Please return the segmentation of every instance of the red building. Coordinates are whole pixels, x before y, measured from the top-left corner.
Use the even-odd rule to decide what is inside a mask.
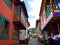
[[[20,0],[0,0],[0,45],[13,45],[13,44],[16,44],[19,43],[19,39],[20,38],[19,35],[20,33],[19,30],[23,30],[23,29],[26,30],[30,26],[28,24],[30,24],[28,23],[28,15],[27,15],[27,11],[24,2],[20,2]],[[20,12],[23,11],[23,13]],[[22,8],[22,7],[24,7]],[[21,10],[22,9],[22,10]],[[26,27],[27,27],[27,28]]]

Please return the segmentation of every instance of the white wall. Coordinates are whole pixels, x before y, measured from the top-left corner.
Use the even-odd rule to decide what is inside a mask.
[[[25,31],[27,30],[19,30],[20,34],[19,32],[19,40],[25,40]]]
[[[24,40],[28,38],[28,30],[19,30],[19,40]]]

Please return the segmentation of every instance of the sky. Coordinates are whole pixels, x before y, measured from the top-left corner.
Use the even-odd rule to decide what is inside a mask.
[[[30,23],[30,28],[35,28],[36,22],[36,21],[39,17],[40,8],[41,6],[41,1],[43,0],[24,0],[27,10],[29,17],[29,19],[28,19]]]

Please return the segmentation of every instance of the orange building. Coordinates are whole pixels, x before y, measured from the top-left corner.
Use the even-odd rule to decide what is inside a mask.
[[[25,31],[30,26],[28,24],[30,24],[28,23],[28,15],[27,14],[26,8],[24,2],[20,2],[20,0],[0,0],[0,45],[14,45],[14,44],[19,44],[19,39],[20,38],[19,35],[21,32],[19,30],[23,29],[22,30],[24,29]],[[23,8],[22,8],[23,7]],[[22,10],[21,9],[22,9]],[[21,12],[22,11],[22,12]],[[26,32],[25,32],[26,33]]]

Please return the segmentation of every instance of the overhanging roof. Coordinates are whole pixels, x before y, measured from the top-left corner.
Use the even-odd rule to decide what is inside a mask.
[[[28,19],[28,16],[26,6],[24,2],[25,1],[21,2],[21,5],[24,10],[25,15]]]

